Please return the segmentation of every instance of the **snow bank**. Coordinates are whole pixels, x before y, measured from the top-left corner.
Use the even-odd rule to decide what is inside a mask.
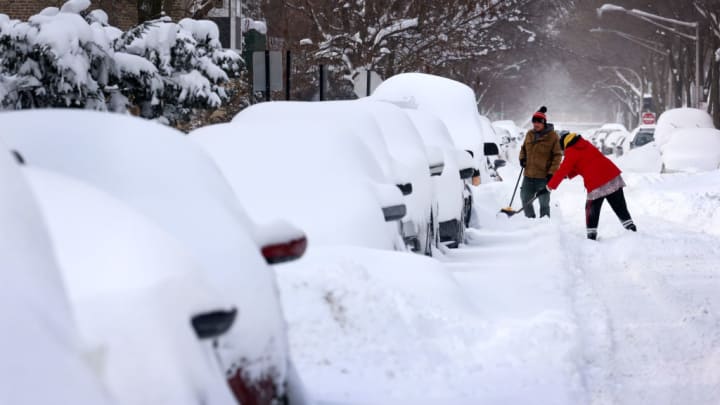
[[[628,198],[632,210],[647,215],[663,219],[677,224],[692,231],[699,231],[714,235],[720,235],[720,184],[720,171],[713,171],[692,174],[682,173],[648,176],[629,176],[627,180],[630,186],[627,190],[631,193]]]
[[[659,116],[656,127],[654,136],[657,143],[661,147],[670,140],[670,136],[675,130],[685,128],[714,128],[712,117],[706,112],[702,110],[691,108],[679,108],[666,111]]]
[[[659,148],[655,142],[652,142],[648,144],[628,151],[615,160],[617,165],[624,171],[646,173],[660,173],[662,169],[662,157]]]
[[[688,172],[715,170],[720,169],[720,131],[715,129],[705,128],[687,128],[674,130],[671,135],[666,138],[665,144],[661,147],[664,169],[669,172],[676,171],[690,171]]]
[[[477,376],[483,361],[473,350],[478,341],[487,336],[485,321],[475,315],[474,310],[461,289],[444,267],[434,260],[408,253],[387,252],[357,248],[316,248],[300,261],[276,269],[290,331],[290,338],[294,361],[313,396],[328,402],[377,403],[426,403],[448,395],[462,397],[468,377]]]

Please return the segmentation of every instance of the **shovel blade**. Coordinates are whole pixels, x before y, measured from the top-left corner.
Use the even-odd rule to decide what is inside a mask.
[[[511,208],[504,208],[500,210],[500,212],[505,214],[509,217],[511,217],[516,214],[517,214],[517,211],[515,211]]]

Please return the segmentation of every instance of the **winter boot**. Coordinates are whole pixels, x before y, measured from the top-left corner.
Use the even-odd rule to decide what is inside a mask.
[[[627,221],[623,222],[623,227],[624,225],[625,229],[635,232],[637,232],[637,229],[632,219]]]
[[[597,240],[597,238],[598,234],[597,229],[588,229],[587,232],[587,239],[592,240]]]

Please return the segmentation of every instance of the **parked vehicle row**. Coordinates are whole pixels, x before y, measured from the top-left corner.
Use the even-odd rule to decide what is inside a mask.
[[[292,362],[273,266],[300,258],[309,244],[350,246],[431,254],[461,245],[473,211],[472,186],[499,179],[498,138],[488,120],[477,113],[474,94],[466,85],[426,75],[401,75],[384,83],[375,96],[356,101],[262,103],[242,111],[232,122],[201,128],[186,136],[161,124],[129,116],[78,110],[37,110],[3,113],[0,153],[1,176],[0,225],[15,236],[0,240],[18,274],[2,276],[11,293],[3,295],[4,319],[22,318],[29,327],[12,330],[13,339],[28,339],[52,363],[40,367],[55,391],[49,399],[30,388],[29,376],[9,397],[12,403],[57,402],[80,404],[303,404],[308,399]],[[23,361],[7,344],[2,355],[13,368]],[[425,91],[434,86],[454,88],[444,100]],[[35,303],[34,294],[51,297]]]
[[[711,116],[705,111],[692,108],[679,108],[666,111],[660,115],[656,125],[640,125],[629,134],[620,124],[607,124],[595,131],[586,134],[603,153],[618,156],[631,155],[624,163],[631,167],[643,167],[654,170],[660,167],[662,172],[696,171],[713,170],[720,168],[720,132],[715,127]],[[647,166],[640,163],[644,160],[648,160]]]
[[[268,265],[301,257],[306,243],[304,232],[286,225],[260,226],[251,221],[211,159],[176,131],[156,123],[126,116],[77,110],[4,112],[2,141],[15,151],[46,220],[80,335],[94,346],[98,357],[95,366],[103,386],[118,403],[126,404],[169,403],[266,403],[290,397],[301,403],[302,389],[289,362],[287,338],[274,276]]]
[[[230,124],[208,126],[189,135],[210,154],[238,193],[245,192],[250,200],[272,195],[269,202],[249,203],[251,215],[268,219],[284,215],[319,237],[322,242],[342,243],[349,237],[366,236],[363,246],[371,246],[370,241],[402,250],[407,246],[410,250],[431,256],[441,244],[453,248],[461,244],[472,213],[471,185],[498,179],[496,168],[505,163],[498,158],[497,144],[483,142],[484,135],[491,137],[476,110],[473,91],[462,84],[433,76],[409,74],[396,76],[383,83],[373,96],[362,100],[322,102],[277,102],[254,105],[240,112]],[[434,104],[421,109],[424,87],[417,82],[434,84],[439,79],[443,86],[459,88],[466,97],[458,100],[468,113],[462,117],[473,126],[454,136],[442,116],[436,113]],[[360,224],[349,225],[362,216],[355,215],[358,198],[349,198],[349,192],[342,193],[347,201],[341,203],[337,188],[359,188],[356,184],[369,177],[375,191],[368,191],[365,197],[379,199],[375,206],[396,207],[394,213],[405,207],[406,215],[399,219],[391,215],[385,219],[396,224],[382,227],[368,223],[359,232]],[[318,193],[302,193],[300,189],[323,189],[328,196],[323,198],[339,213],[329,220],[328,209],[318,209],[316,215],[308,216],[310,210],[296,207],[323,206],[315,197]],[[363,149],[370,157],[352,173],[346,172],[351,153]],[[273,170],[289,166],[296,171],[285,186],[278,184],[281,174]],[[276,173],[261,182],[261,175],[248,180],[249,162],[261,173]],[[315,174],[297,175],[307,168],[323,161],[324,169],[313,168]],[[336,235],[337,222],[346,220],[345,235]],[[394,186],[400,191],[401,204],[387,191]],[[474,135],[473,143],[458,143],[457,139],[470,140],[471,130]],[[459,103],[455,97],[448,97],[445,103]],[[289,200],[283,189],[294,190]],[[255,141],[261,133],[268,141]],[[263,158],[269,153],[280,160]],[[321,187],[316,183],[323,178],[327,178]],[[383,232],[369,232],[370,227]]]

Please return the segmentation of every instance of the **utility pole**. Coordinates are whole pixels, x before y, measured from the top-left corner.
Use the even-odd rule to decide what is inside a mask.
[[[228,0],[228,13],[230,32],[230,49],[237,50],[236,37],[236,32],[235,5],[235,0]]]

